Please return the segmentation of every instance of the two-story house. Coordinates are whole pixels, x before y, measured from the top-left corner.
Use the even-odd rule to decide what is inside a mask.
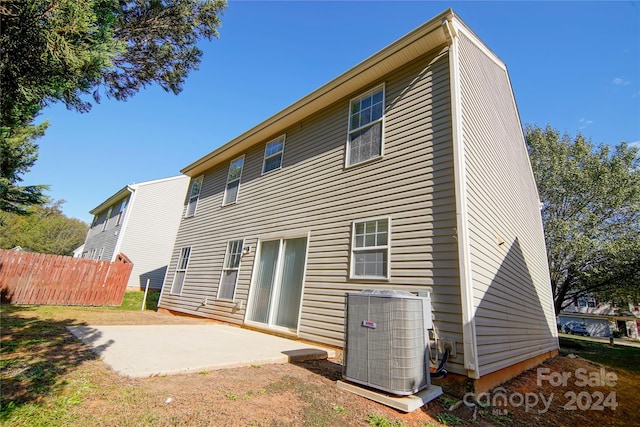
[[[94,218],[82,249],[82,257],[104,261],[114,261],[119,253],[126,255],[134,265],[127,287],[131,289],[145,289],[148,280],[150,288],[160,289],[162,285],[177,233],[183,209],[183,202],[189,183],[189,176],[178,176],[127,185],[90,211]]]
[[[637,301],[599,301],[595,296],[582,296],[566,302],[566,307],[558,314],[558,326],[561,332],[572,333],[565,325],[577,322],[585,326],[590,336],[609,337],[613,335],[635,339],[640,339],[640,310]]]
[[[471,379],[479,390],[495,385],[557,353],[558,342],[538,195],[512,90],[505,64],[449,9],[281,111],[181,170],[192,179],[161,298],[160,308],[257,328],[342,347],[344,336],[345,293],[373,289],[431,293],[435,337],[454,344],[447,370]]]

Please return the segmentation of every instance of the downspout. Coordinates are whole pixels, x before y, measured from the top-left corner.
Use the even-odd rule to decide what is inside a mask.
[[[452,18],[443,20],[442,26],[449,43],[449,57],[451,98],[454,180],[456,204],[456,218],[458,254],[458,260],[460,283],[464,358],[464,364],[468,377],[476,379],[480,378],[477,357],[477,345],[474,313],[470,245],[468,225],[467,197],[464,144],[462,120],[462,103],[459,55],[459,38]]]

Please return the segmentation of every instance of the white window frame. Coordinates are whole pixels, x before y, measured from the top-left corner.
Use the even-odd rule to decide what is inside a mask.
[[[225,191],[223,195],[222,206],[231,205],[237,203],[239,196],[241,180],[243,170],[244,166],[244,162],[245,156],[243,155],[237,158],[236,158],[229,163],[229,167],[228,171],[226,184]],[[233,184],[237,182],[238,187],[236,192],[235,199],[231,201],[227,201],[227,197],[228,191],[230,184]],[[233,164],[239,161],[241,161],[240,171],[237,178],[231,179],[231,175]]]
[[[390,280],[391,274],[391,247],[392,225],[391,217],[378,217],[374,218],[371,218],[352,221],[351,234],[350,273],[350,279],[359,280],[379,280],[386,281]],[[387,234],[386,245],[362,246],[360,247],[356,246],[356,225],[376,221],[374,222],[387,221]],[[384,276],[366,275],[357,275],[355,262],[356,254],[359,253],[374,251],[379,251],[384,249],[386,252],[386,268],[384,272]]]
[[[348,132],[345,153],[345,168],[358,165],[384,157],[384,137],[385,119],[386,97],[386,87],[384,83],[369,90],[350,100],[348,115]],[[380,126],[380,154],[357,162],[353,162],[350,157],[352,135],[356,134],[377,125],[379,122]],[[352,108],[355,103],[372,96],[376,93],[382,91],[382,109],[380,117],[365,124],[352,127]],[[362,112],[361,108],[358,112]]]
[[[265,145],[265,150],[263,159],[262,174],[263,175],[282,169],[284,153],[285,144],[286,140],[286,134],[285,134],[269,142]],[[275,158],[275,157],[280,156],[280,162],[279,166],[273,169],[266,171],[265,169],[268,160]],[[276,143],[280,143],[283,145],[279,151],[269,154],[268,155],[269,146]]]
[[[191,246],[181,247],[179,254],[175,272],[171,287],[170,294],[181,295],[184,285],[186,278],[186,274],[188,266],[190,259],[192,248]],[[176,292],[176,287],[178,274],[181,273],[181,280],[179,283],[179,290],[180,291]]]
[[[112,211],[113,207],[111,205],[108,210],[104,221],[103,224],[102,231],[105,231],[107,228],[108,224]]]
[[[126,209],[129,200],[129,196],[120,203],[118,217],[116,222],[116,226],[121,225],[123,218],[125,209]]]
[[[578,306],[584,308],[596,308],[598,305],[596,301],[595,297],[589,296],[580,296],[582,297],[578,297]]]
[[[104,249],[106,248],[103,247],[101,248],[100,248],[97,258],[97,260],[102,261],[102,257],[104,253]]]
[[[244,239],[236,239],[232,240],[227,240],[225,255],[223,262],[222,269],[216,299],[226,301],[234,301],[239,275],[240,268],[244,245]],[[220,296],[223,283],[223,279],[227,271],[235,271],[236,273],[235,281],[233,284],[233,290],[231,298],[225,298]],[[232,247],[235,245],[238,252],[231,253]],[[237,266],[229,265],[235,260],[237,261]]]
[[[192,179],[189,189],[189,192],[187,204],[185,212],[185,218],[195,216],[200,195],[202,188],[203,183],[204,175],[201,175]],[[197,184],[197,192],[193,191],[195,190]],[[190,208],[193,206],[193,209]]]

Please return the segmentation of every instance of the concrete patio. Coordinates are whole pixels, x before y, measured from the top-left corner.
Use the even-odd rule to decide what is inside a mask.
[[[68,326],[71,333],[86,344],[120,375],[131,377],[143,377],[172,374],[198,372],[209,370],[276,363],[283,363],[331,357],[335,357],[335,350],[255,331],[218,323],[187,325],[129,325],[107,326]]]

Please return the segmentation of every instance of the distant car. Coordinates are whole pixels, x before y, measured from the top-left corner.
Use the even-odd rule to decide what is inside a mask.
[[[573,334],[577,335],[588,336],[590,335],[586,327],[583,323],[575,322],[567,322],[563,327],[563,331],[568,334]]]

